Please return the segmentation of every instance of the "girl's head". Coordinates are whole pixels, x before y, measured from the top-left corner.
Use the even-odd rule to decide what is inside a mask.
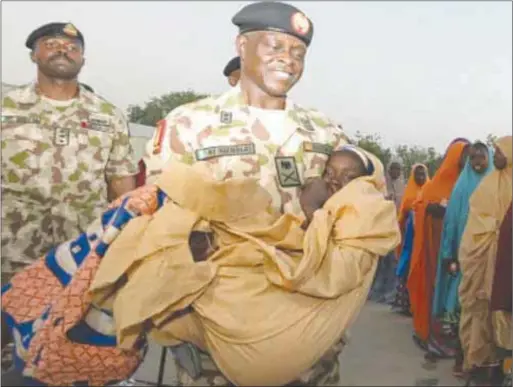
[[[345,145],[340,148],[332,152],[327,162],[323,178],[327,185],[331,195],[346,186],[349,182],[359,177],[371,175],[374,171],[374,166],[364,152],[351,145]]]
[[[418,165],[416,166],[415,166],[413,171],[415,183],[419,186],[423,186],[425,183],[427,179],[427,173],[426,168],[422,165]]]
[[[478,141],[470,146],[468,154],[468,159],[471,167],[476,173],[480,174],[484,173],[487,169],[490,161],[488,158],[488,149],[487,145],[483,143]]]

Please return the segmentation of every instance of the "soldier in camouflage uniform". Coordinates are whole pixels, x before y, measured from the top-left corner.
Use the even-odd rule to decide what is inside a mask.
[[[154,181],[171,159],[189,164],[206,160],[214,177],[219,179],[251,177],[259,180],[272,196],[274,207],[282,212],[301,214],[299,199],[301,189],[312,178],[321,176],[331,149],[348,142],[340,128],[320,112],[300,107],[285,96],[302,75],[305,55],[313,34],[312,22],[299,10],[287,4],[276,2],[250,4],[232,18],[240,33],[236,41],[241,63],[241,77],[238,85],[219,97],[212,97],[179,107],[160,122],[152,140],[148,144],[145,159],[147,167],[147,181]],[[179,383],[184,386],[230,385],[208,354],[202,352],[189,342],[173,348]],[[339,381],[338,356],[344,344],[342,337],[340,343],[332,348],[319,361],[289,384],[294,385],[327,385]]]
[[[84,40],[82,35],[72,24],[52,23],[36,29],[27,39],[26,45],[31,51],[32,60],[38,66],[37,83],[18,87],[4,94],[2,101],[2,205],[1,254],[2,283],[8,281],[12,274],[31,263],[54,246],[75,236],[101,214],[108,201],[133,189],[135,185],[134,176],[138,170],[133,160],[133,151],[130,144],[127,122],[119,109],[77,82],[77,77],[83,65]]]
[[[240,77],[240,57],[234,57],[228,62],[223,71],[223,75],[227,78],[229,85],[233,87],[237,85],[239,81]]]

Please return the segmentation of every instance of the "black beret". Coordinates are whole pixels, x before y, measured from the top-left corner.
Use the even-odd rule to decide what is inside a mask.
[[[296,8],[288,4],[279,2],[266,1],[264,2],[252,3],[242,8],[232,19],[233,24],[239,27],[239,32],[242,33],[253,31],[276,31],[286,33],[296,37],[301,40],[308,46],[312,40],[313,34],[313,24],[307,16]]]
[[[233,58],[228,62],[223,71],[224,76],[227,77],[233,72],[240,69],[241,66],[240,57],[239,58],[238,56]]]
[[[82,34],[73,24],[69,23],[48,23],[38,28],[31,33],[28,37],[25,44],[27,48],[32,49],[35,43],[38,39],[42,37],[57,36],[61,35],[66,36],[78,39],[84,47],[84,38]]]

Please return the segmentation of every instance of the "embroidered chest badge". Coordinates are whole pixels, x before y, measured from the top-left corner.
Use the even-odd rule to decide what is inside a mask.
[[[298,169],[295,158],[291,156],[284,157],[275,157],[275,163],[278,177],[280,185],[285,188],[296,187],[301,186],[301,182]]]
[[[231,124],[233,120],[233,114],[230,112],[225,111],[221,111],[220,114],[220,122],[223,124]]]

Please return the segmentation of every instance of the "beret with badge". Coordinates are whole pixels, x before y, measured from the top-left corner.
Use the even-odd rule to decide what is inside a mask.
[[[84,38],[82,34],[73,24],[69,23],[61,23],[55,22],[43,25],[33,31],[28,37],[25,44],[28,49],[33,49],[35,44],[37,40],[43,37],[62,36],[66,36],[70,38],[75,38],[81,42],[82,47],[84,47]]]
[[[273,31],[285,33],[296,37],[302,41],[308,46],[312,40],[313,34],[313,25],[311,20],[303,13],[298,9],[288,4],[279,2],[269,1],[253,3],[242,8],[232,19],[233,24],[239,27],[239,34],[254,31]]]
[[[223,71],[224,76],[227,77],[233,72],[240,69],[241,66],[240,57],[239,58],[238,56],[233,58],[228,62]]]

